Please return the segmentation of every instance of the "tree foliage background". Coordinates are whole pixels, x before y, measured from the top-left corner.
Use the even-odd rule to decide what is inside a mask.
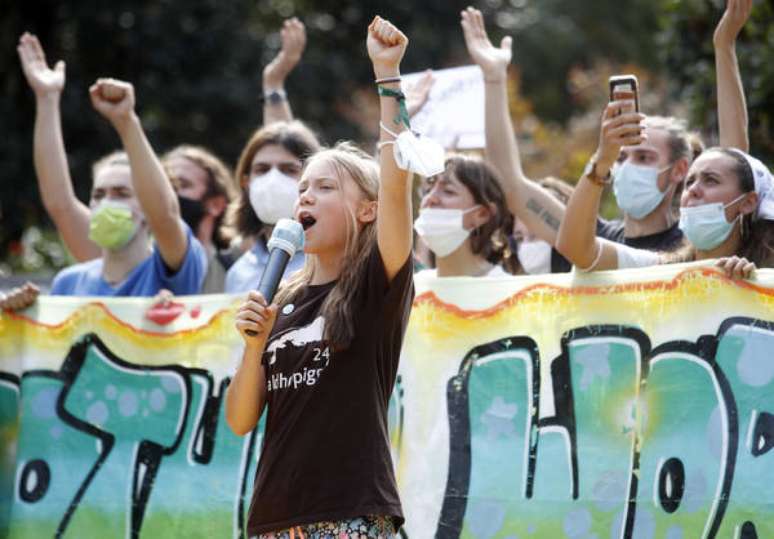
[[[0,151],[0,259],[6,272],[49,270],[68,262],[58,242],[44,240],[54,236],[38,195],[32,162],[33,98],[16,59],[16,41],[25,29],[38,35],[51,63],[63,58],[67,64],[67,81],[62,100],[64,136],[76,192],[82,200],[88,200],[91,162],[119,145],[116,134],[90,107],[86,88],[98,77],[107,75],[135,83],[138,111],[154,148],[160,153],[182,142],[205,145],[233,166],[247,137],[261,123],[260,86],[262,68],[279,49],[278,28],[286,17],[297,16],[307,25],[307,52],[286,85],[295,115],[311,124],[329,144],[345,137],[365,142],[374,136],[374,119],[367,112],[374,101],[371,70],[364,46],[365,28],[375,13],[389,18],[406,32],[411,42],[402,69],[407,72],[469,64],[459,25],[459,13],[469,3],[458,0],[428,0],[419,2],[328,0],[123,0],[83,2],[36,0],[6,4],[0,24],[0,116],[4,130]],[[637,72],[648,112],[687,114],[694,127],[710,135],[715,128],[714,67],[711,37],[725,0],[539,0],[484,0],[473,3],[484,12],[493,42],[507,34],[515,37],[510,107],[522,141],[528,172],[537,175],[553,174],[573,180],[595,146],[598,120],[606,95],[606,76],[616,72]],[[738,49],[750,111],[753,152],[772,163],[774,147],[774,0],[757,0],[752,22],[745,29]]]

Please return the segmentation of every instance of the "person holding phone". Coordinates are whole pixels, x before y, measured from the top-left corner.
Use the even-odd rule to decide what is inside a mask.
[[[623,219],[610,221],[597,218],[596,229],[600,237],[637,248],[659,251],[671,251],[682,245],[683,237],[673,210],[673,200],[686,176],[687,171],[696,154],[696,145],[684,123],[674,118],[648,117],[642,126],[647,137],[636,145],[624,148],[617,162],[620,166],[616,172],[617,200],[623,211]],[[526,176],[522,168],[518,144],[508,110],[507,70],[512,57],[512,39],[506,36],[497,48],[488,37],[481,12],[470,7],[461,13],[461,25],[470,56],[483,71],[485,86],[485,127],[487,158],[500,173],[509,208],[514,215],[530,232],[533,237],[555,246],[560,224],[564,216],[565,206],[557,197]],[[551,272],[568,271],[572,265],[554,250],[551,257]]]
[[[643,131],[644,115],[635,111],[633,100],[610,102],[604,111],[598,148],[569,201],[556,243],[557,249],[581,271],[642,267],[674,262],[713,259],[733,278],[748,278],[757,266],[771,266],[774,250],[774,181],[770,172],[760,161],[740,150],[719,147],[706,150],[690,167],[681,199],[679,225],[688,240],[687,247],[675,253],[658,253],[608,241],[595,235],[595,222],[603,189],[611,180],[611,171],[622,147],[640,145],[648,141]]]

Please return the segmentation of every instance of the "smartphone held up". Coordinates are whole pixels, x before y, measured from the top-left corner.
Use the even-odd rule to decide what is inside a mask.
[[[635,106],[635,112],[640,112],[638,89],[638,81],[636,76],[631,74],[625,75],[618,75],[610,77],[609,81],[610,101],[625,100],[633,101]]]

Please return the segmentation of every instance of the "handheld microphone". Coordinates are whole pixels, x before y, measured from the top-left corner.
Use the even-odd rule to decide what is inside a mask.
[[[304,230],[302,225],[295,220],[282,218],[276,223],[272,234],[267,244],[269,252],[269,257],[258,285],[258,290],[270,305],[275,295],[290,258],[299,250],[303,248],[304,242]],[[247,335],[254,336],[258,334],[251,330],[246,330]]]

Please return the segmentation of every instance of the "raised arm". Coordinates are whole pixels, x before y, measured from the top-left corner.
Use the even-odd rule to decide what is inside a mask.
[[[380,176],[379,198],[376,222],[378,247],[383,261],[388,279],[391,280],[405,263],[410,255],[412,240],[412,219],[410,174],[396,166],[393,152],[389,146],[383,148],[379,156]],[[368,27],[367,46],[368,53],[373,65],[376,80],[387,79],[397,79],[397,81],[379,84],[391,92],[400,92],[400,63],[408,43],[408,38],[390,22],[377,16]],[[394,137],[387,130],[397,134],[406,129],[406,125],[402,122],[398,98],[380,94],[381,124],[388,129],[380,128],[380,142],[392,141]]]
[[[749,18],[752,7],[752,0],[728,0],[726,9],[715,31],[713,39],[715,54],[720,145],[724,147],[733,147],[745,151],[749,151],[748,124],[748,117],[744,91],[737,59],[735,44],[738,35]]]
[[[641,124],[645,116],[634,111],[634,103],[630,101],[615,101],[607,105],[603,115],[599,146],[590,163],[577,185],[569,201],[558,235],[556,245],[557,250],[578,268],[589,270],[618,269],[617,251],[615,245],[596,237],[596,224],[602,192],[622,146],[641,144],[645,139]]]
[[[180,216],[179,204],[171,183],[145,135],[139,118],[135,112],[135,100],[133,87],[130,83],[109,79],[99,79],[89,90],[92,103],[95,109],[109,121],[117,131],[130,162],[133,187],[162,258],[170,270],[177,271],[183,263],[188,246],[188,240]]]
[[[284,87],[285,80],[301,59],[306,45],[306,34],[304,24],[296,17],[284,21],[280,34],[281,40],[281,49],[275,58],[265,66],[263,73],[263,90],[264,98],[263,102],[264,126],[281,121],[291,121],[293,117],[292,112]]]
[[[471,58],[483,71],[485,86],[485,122],[486,158],[499,172],[510,211],[525,224],[532,234],[554,246],[565,209],[564,205],[550,193],[524,175],[522,168],[517,140],[510,119],[508,104],[507,72],[512,56],[512,38],[504,37],[499,48],[493,46],[487,34],[481,12],[473,8],[468,8],[461,13],[464,38]]]
[[[60,106],[60,99],[65,83],[65,63],[61,60],[57,62],[54,69],[49,68],[42,48],[37,37],[26,32],[20,38],[17,50],[23,71],[36,100],[36,113],[33,140],[33,155],[39,191],[45,208],[52,219],[67,248],[79,262],[99,257],[101,249],[88,238],[90,214],[89,208],[76,197],[72,185],[62,133]]]

